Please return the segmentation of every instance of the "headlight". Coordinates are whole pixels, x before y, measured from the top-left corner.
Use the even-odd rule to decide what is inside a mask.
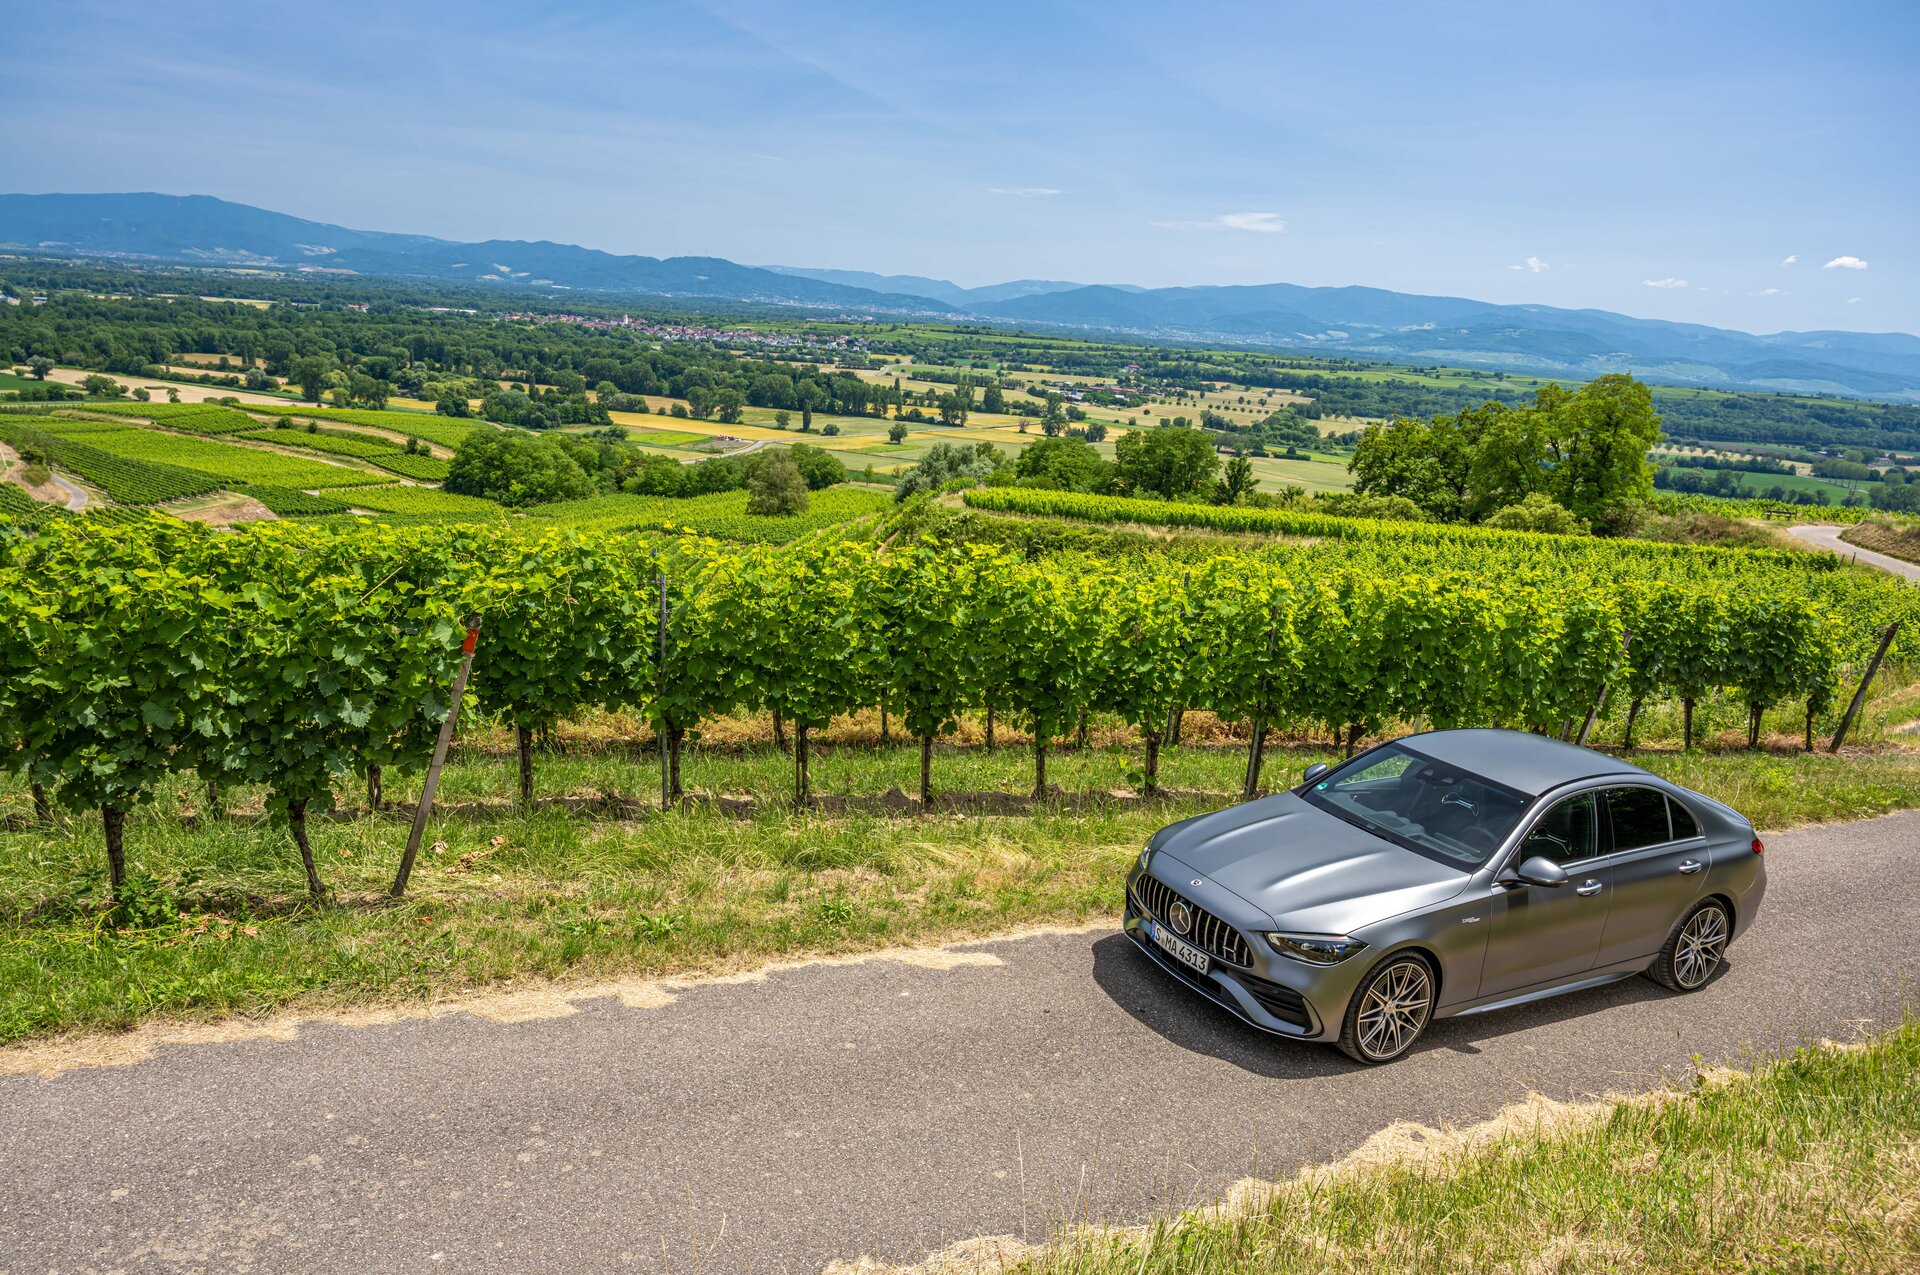
[[[1265,938],[1278,954],[1308,963],[1319,965],[1338,964],[1366,947],[1364,942],[1345,935],[1331,935],[1268,933]]]
[[[1141,871],[1145,871],[1148,866],[1152,852],[1150,847],[1142,850],[1137,861],[1137,868]]]

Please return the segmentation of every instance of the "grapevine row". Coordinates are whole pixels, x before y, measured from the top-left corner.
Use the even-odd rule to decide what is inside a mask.
[[[673,754],[703,720],[741,711],[772,711],[795,730],[797,796],[806,799],[808,733],[860,708],[888,707],[926,741],[970,711],[997,711],[1034,732],[1036,788],[1044,792],[1047,744],[1089,711],[1118,714],[1141,731],[1152,790],[1160,731],[1171,713],[1195,707],[1262,724],[1315,726],[1353,738],[1397,721],[1560,730],[1586,714],[1604,686],[1630,705],[1728,691],[1756,709],[1790,702],[1826,712],[1846,668],[1848,628],[1890,620],[1917,595],[1889,589],[1815,595],[1791,577],[1592,580],[1566,574],[1552,587],[1464,570],[1388,572],[1369,560],[1304,574],[1290,561],[1229,554],[1176,573],[1146,562],[1031,561],[992,548],[818,538],[781,547],[506,526],[325,528],[278,522],[219,532],[159,517],[121,528],[62,518],[30,535],[0,529],[0,756],[71,806],[106,809],[110,857],[117,863],[118,819],[176,770],[264,786],[304,847],[304,815],[369,768],[420,766],[442,716],[463,613],[484,617],[470,692],[480,708],[518,726],[531,798],[531,733],[595,707],[639,712],[652,720]],[[663,653],[659,597],[667,602]]]

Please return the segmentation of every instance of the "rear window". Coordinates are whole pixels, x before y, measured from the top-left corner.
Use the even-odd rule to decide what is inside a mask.
[[[1675,841],[1690,839],[1701,835],[1697,822],[1688,810],[1679,802],[1669,797],[1668,802],[1672,825],[1672,836]]]
[[[1669,825],[1666,799],[1663,793],[1648,788],[1625,787],[1607,789],[1607,800],[1612,826],[1612,841],[1614,851],[1627,851],[1647,846],[1661,844],[1673,839]]]

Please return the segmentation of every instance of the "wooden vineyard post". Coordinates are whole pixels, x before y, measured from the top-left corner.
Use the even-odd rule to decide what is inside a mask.
[[[1263,673],[1260,686],[1260,704],[1255,711],[1243,786],[1242,801],[1255,800],[1261,771],[1267,726],[1264,714],[1264,702],[1267,691],[1266,679]],[[1274,629],[1270,627],[1266,650],[1269,663],[1275,647],[1276,637]]]
[[[1900,622],[1896,621],[1887,627],[1858,687],[1829,746],[1829,753],[1837,753],[1864,701],[1867,691],[1896,635]]]
[[[1598,717],[1606,702],[1609,686],[1604,682],[1596,700],[1574,742],[1578,745],[1585,746],[1597,722]],[[1623,661],[1629,650],[1633,631],[1629,629],[1623,632],[1621,651]]]
[[[404,895],[431,810],[469,676],[477,644],[480,621],[479,615],[469,615],[465,620],[467,631],[462,647],[462,659],[453,683],[448,713],[441,726],[405,850],[389,895],[397,899]]]

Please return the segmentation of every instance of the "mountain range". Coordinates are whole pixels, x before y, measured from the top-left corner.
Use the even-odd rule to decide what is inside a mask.
[[[1786,332],[1764,335],[1580,309],[1500,304],[1363,287],[1306,287],[1289,284],[1158,288],[1027,279],[974,289],[930,277],[784,266],[748,266],[721,258],[621,255],[546,241],[494,240],[477,243],[339,227],[205,196],[147,194],[0,194],[0,250],[50,255],[342,273],[565,292],[726,300],[865,315],[990,322],[1072,332],[1305,351],[1400,363],[1468,365],[1574,378],[1621,370],[1664,383],[1920,401],[1920,337],[1902,333]]]

